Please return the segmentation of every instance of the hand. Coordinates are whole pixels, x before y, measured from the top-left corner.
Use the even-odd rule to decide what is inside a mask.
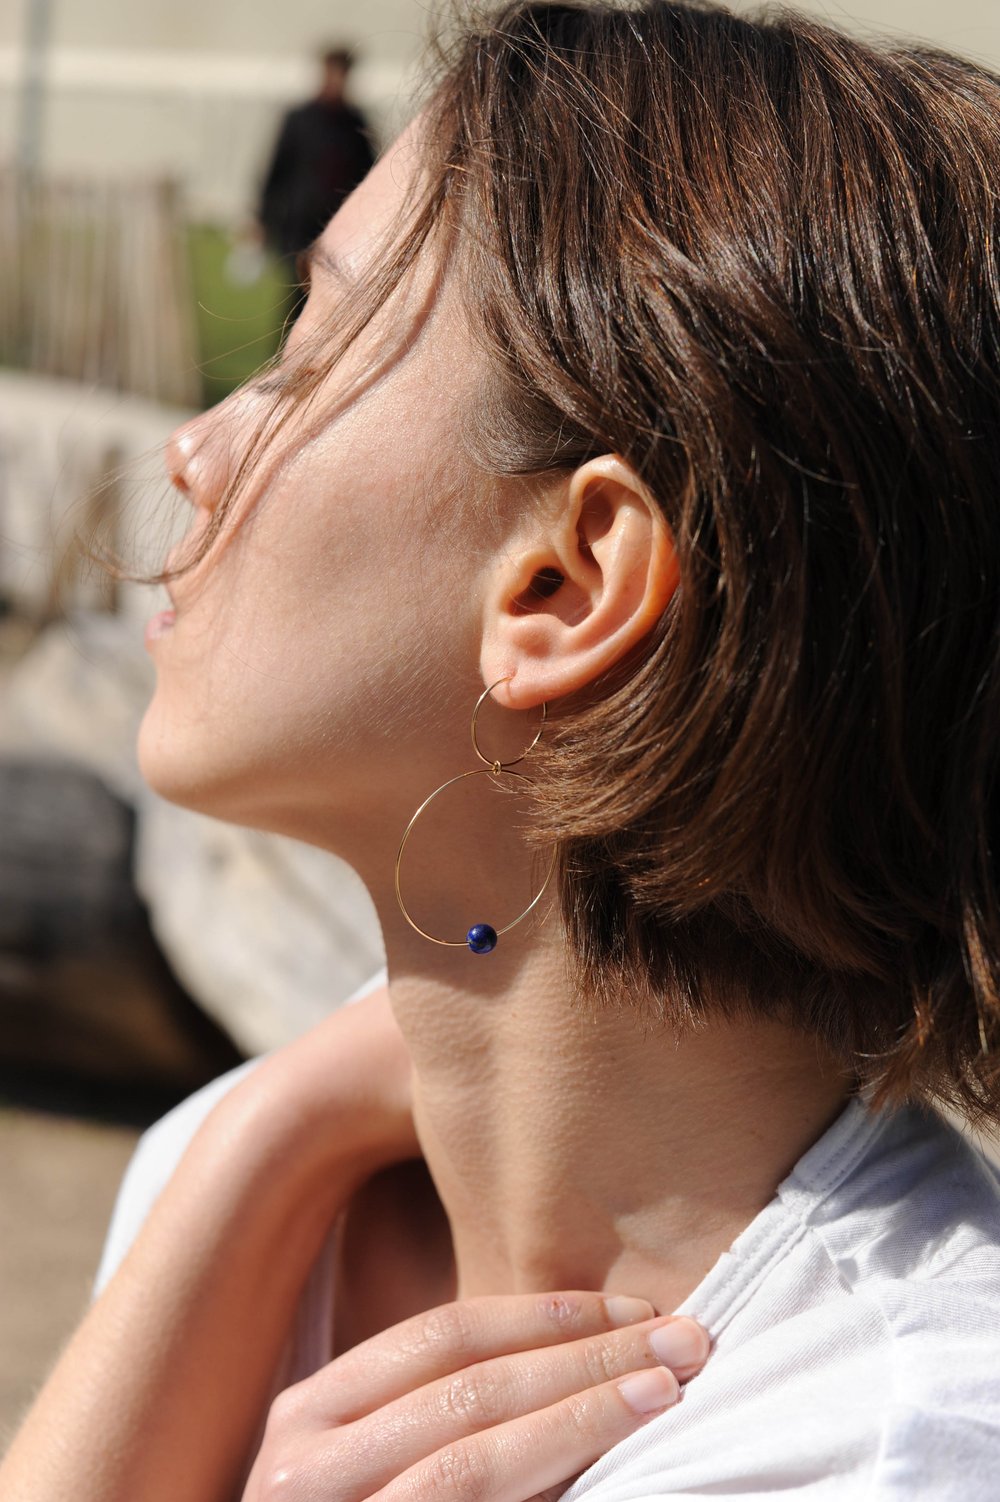
[[[375,1336],[280,1395],[270,1409],[266,1432],[241,1502],[507,1502],[554,1497],[606,1451],[678,1400],[680,1383],[699,1371],[709,1352],[708,1334],[691,1320],[656,1316],[646,1301],[572,1292],[475,1298],[441,1306]]]

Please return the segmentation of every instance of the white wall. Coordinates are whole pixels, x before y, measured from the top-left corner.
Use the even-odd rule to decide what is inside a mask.
[[[183,181],[195,211],[237,218],[252,202],[282,108],[313,91],[316,79],[315,52],[325,44],[347,43],[360,49],[351,89],[382,141],[394,134],[410,112],[412,66],[421,53],[428,8],[414,0],[367,0],[364,7],[311,0],[240,4],[233,0],[51,0],[51,23],[45,72],[47,87],[42,139],[44,167],[55,173],[163,173]],[[14,156],[29,0],[12,0],[0,5],[0,160]]]
[[[53,0],[53,43],[57,48],[163,49],[184,51],[292,57],[330,39],[369,40],[378,55],[411,55],[415,38],[421,36],[433,0],[352,0],[230,0]],[[954,49],[1000,61],[1000,16],[995,0],[893,0],[857,0],[856,4],[842,5],[826,0],[803,0],[799,7],[841,25],[859,27],[873,26],[931,38]],[[0,8],[0,48],[16,46],[22,37],[28,0],[6,0]],[[757,8],[745,0],[737,0],[732,9],[746,11]]]
[[[1000,68],[1000,7],[995,0],[858,0],[853,4],[837,4],[830,0],[801,0],[797,8],[839,27],[861,33],[873,31],[926,40]],[[753,11],[759,7],[744,0],[737,0],[730,8],[740,13]]]
[[[363,0],[363,4],[338,0],[51,0],[53,44],[59,48],[168,49],[203,52],[293,56],[330,41],[376,38],[379,52],[395,49],[410,50],[413,34],[421,32],[430,5],[417,0]],[[24,33],[27,0],[6,0],[0,11],[0,46],[15,45]]]
[[[355,75],[355,93],[383,139],[393,134],[408,112],[414,62],[418,57],[435,0],[353,0],[106,0],[49,0],[52,11],[48,106],[44,132],[45,161],[52,171],[115,173],[158,171],[181,179],[196,210],[237,218],[253,199],[281,108],[313,86],[313,52],[326,41],[360,44],[363,60]],[[880,30],[930,40],[1000,68],[1000,0],[862,0],[851,6],[804,0],[801,7],[837,24],[863,31]],[[8,0],[0,5],[0,159],[13,153],[18,85],[29,0]],[[753,11],[757,5],[735,0],[736,11]]]
[[[49,56],[41,160],[46,170],[58,174],[160,174],[182,181],[195,211],[236,218],[254,197],[283,108],[314,90],[316,70],[309,57],[230,56],[163,49],[79,49],[54,50]],[[351,92],[365,110],[380,141],[389,139],[406,117],[410,104],[403,60],[372,58],[357,68]],[[18,67],[15,53],[0,53],[0,160],[14,155]]]

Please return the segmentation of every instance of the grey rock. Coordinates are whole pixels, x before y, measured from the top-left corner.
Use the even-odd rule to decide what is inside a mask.
[[[135,732],[151,691],[151,671],[134,618],[79,612],[43,631],[9,676],[0,703],[0,754],[54,758],[94,773],[135,811],[136,823],[134,870],[135,885],[148,908],[153,931],[181,984],[245,1053],[266,1051],[301,1033],[349,996],[384,963],[380,929],[365,888],[347,865],[328,853],[279,837],[227,825],[163,802],[144,785],[135,760]]]

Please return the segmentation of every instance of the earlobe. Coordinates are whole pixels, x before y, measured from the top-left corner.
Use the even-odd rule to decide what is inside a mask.
[[[506,680],[495,696],[511,708],[524,709],[583,690],[627,656],[648,635],[669,605],[680,581],[675,548],[662,512],[633,469],[617,455],[604,455],[579,467],[551,498],[552,502],[509,547],[486,604],[481,659],[484,682]]]

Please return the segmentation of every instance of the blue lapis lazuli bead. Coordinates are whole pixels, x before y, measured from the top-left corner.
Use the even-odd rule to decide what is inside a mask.
[[[475,954],[485,954],[490,952],[496,947],[498,936],[496,931],[491,925],[484,923],[477,923],[470,928],[467,935],[468,948]]]

